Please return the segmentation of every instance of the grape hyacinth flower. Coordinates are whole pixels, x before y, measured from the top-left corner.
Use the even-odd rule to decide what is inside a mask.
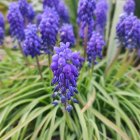
[[[1,26],[0,29],[0,47],[3,43],[4,41],[4,37],[5,33],[4,35],[4,30]]]
[[[28,2],[25,0],[18,0],[18,3],[20,11],[24,18],[25,17],[28,15]]]
[[[132,12],[133,14],[135,10],[135,1],[133,0],[127,0],[124,6],[124,12],[128,14],[129,16]]]
[[[43,8],[45,9],[47,7],[53,8],[54,6],[56,8],[59,2],[59,0],[42,0],[43,4]]]
[[[22,16],[17,3],[14,2],[10,4],[8,13],[7,18],[10,25],[10,30],[11,36],[18,40],[19,42],[24,40],[25,35],[24,32],[24,20]]]
[[[63,23],[69,23],[70,20],[68,6],[67,8],[66,4],[62,1],[61,0],[56,8],[57,11],[62,22]]]
[[[66,42],[70,42],[71,45],[74,45],[75,43],[75,38],[72,25],[70,24],[63,24],[63,25],[60,30],[60,36],[61,42],[66,43]]]
[[[72,52],[70,48],[70,43],[67,42],[66,44],[62,43],[60,43],[60,47],[55,47],[54,49],[56,53],[53,55],[52,60],[51,68],[53,72],[54,76],[53,80],[52,81],[52,85],[55,85],[54,93],[52,96],[53,98],[58,99],[60,98],[61,102],[65,107],[65,109],[69,112],[71,111],[73,107],[70,105],[70,101],[75,102],[73,103],[78,103],[78,102],[74,97],[74,93],[78,93],[77,88],[76,81],[77,83],[78,74],[79,76],[78,68],[80,68],[80,62],[79,60],[80,56],[78,52]],[[53,104],[56,105],[60,102],[58,100],[54,100]]]
[[[39,62],[38,55],[42,54],[41,53],[40,50],[41,52],[41,45],[42,41],[41,39],[37,34],[37,26],[34,24],[29,24],[25,30],[25,40],[24,40],[22,48],[25,56],[31,56],[33,59],[35,56],[37,65],[41,80],[43,81],[43,76],[41,70],[40,64]]]
[[[117,25],[116,30],[117,38],[120,44],[121,44],[125,47],[131,50],[135,48],[135,49],[139,48],[140,44],[140,21],[137,17],[132,14],[130,15],[125,14],[121,15],[119,22]]]
[[[28,3],[27,0],[18,0],[18,2],[19,8],[21,13],[24,18],[24,22],[30,22],[34,19],[35,15],[35,12],[31,4]]]
[[[51,54],[53,50],[53,46],[55,45],[57,37],[57,35],[59,27],[59,17],[57,13],[54,9],[47,7],[44,12],[42,16],[42,19],[39,25],[39,27],[41,35],[42,41],[43,41],[42,48],[47,54]]]
[[[0,12],[0,27],[4,29],[5,25],[4,18],[3,14]]]
[[[41,39],[37,34],[37,28],[35,24],[29,24],[27,27],[27,29],[25,29],[25,39],[23,43],[23,46],[22,46],[24,54],[27,56],[31,56],[33,58],[38,55],[40,55],[41,45],[42,42]]]
[[[5,26],[4,17],[2,13],[0,11],[0,46],[3,44],[4,40],[5,32],[4,34],[5,30]]]
[[[106,26],[107,16],[108,4],[106,0],[99,0],[97,4],[96,3],[96,8],[95,13],[96,19],[95,24],[96,22],[95,27],[96,31],[101,32],[99,33],[104,34],[105,24]]]
[[[34,20],[35,16],[35,12],[32,5],[30,3],[28,6],[28,10],[27,8],[28,12],[27,18],[29,22],[32,22]]]
[[[36,16],[35,20],[36,20],[37,25],[39,25],[42,19],[42,13],[38,13]]]
[[[101,34],[97,32],[93,32],[91,37],[88,43],[87,49],[87,53],[88,61],[90,65],[96,64],[96,59],[99,58],[101,59],[102,57],[102,50],[105,45],[105,42],[102,35]]]
[[[80,31],[79,33],[81,38],[85,38],[86,37],[85,33],[86,27],[88,31],[86,32],[89,34],[91,34],[92,30],[93,30],[94,20],[93,21],[94,12],[96,5],[96,1],[94,0],[79,0],[78,9],[77,15],[78,14],[77,20],[78,24],[80,27]],[[88,30],[89,29],[91,30]]]
[[[68,7],[66,5],[63,0],[43,0],[43,5],[44,9],[47,7],[54,8],[57,12],[60,18],[62,23],[64,22],[65,23],[69,23],[69,19],[70,20]]]

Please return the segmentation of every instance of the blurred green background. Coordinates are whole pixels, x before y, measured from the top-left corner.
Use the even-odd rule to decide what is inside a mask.
[[[140,16],[140,0],[136,0],[136,14],[139,18]]]

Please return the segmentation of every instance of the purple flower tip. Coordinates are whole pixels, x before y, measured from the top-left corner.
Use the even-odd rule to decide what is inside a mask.
[[[84,38],[86,36],[85,32],[89,33],[88,34],[89,39],[90,37],[90,36],[93,30],[94,20],[93,21],[94,11],[96,7],[96,1],[94,0],[79,0],[78,7],[77,16],[77,20],[79,27],[80,25],[80,29],[79,33],[81,38]],[[86,30],[88,31],[85,31]]]
[[[2,45],[4,41],[5,31],[5,26],[4,17],[2,13],[0,11],[0,45]]]
[[[19,9],[19,7],[17,3],[15,2],[14,2],[10,4],[8,13],[7,18],[10,25],[10,30],[11,36],[18,40],[19,41],[23,41],[25,36],[24,31],[24,20]]]
[[[46,6],[46,10],[45,8],[43,15],[42,13],[42,18],[40,23],[39,26],[40,31],[42,40],[43,41],[42,48],[46,53],[51,54],[53,50],[53,48],[55,44],[57,39],[57,35],[59,27],[59,17],[57,13],[54,9],[47,7]]]
[[[57,106],[58,105],[58,101],[56,100],[51,103],[55,106]]]
[[[126,13],[122,15],[121,16],[116,28],[116,32],[118,41],[125,47],[131,50],[135,48],[139,48],[140,44],[140,21],[137,17],[132,14],[128,15]]]
[[[124,12],[126,12],[129,16],[132,12],[133,14],[135,10],[135,1],[133,0],[127,0],[124,6]]]
[[[93,32],[91,37],[88,43],[87,50],[87,55],[89,64],[91,64],[91,65],[96,63],[96,59],[99,58],[101,59],[102,57],[102,50],[105,45],[105,42],[102,35],[101,34],[97,32]]]
[[[75,38],[72,25],[70,24],[63,24],[63,25],[60,30],[60,36],[61,42],[66,43],[68,42],[72,45],[76,44],[75,43]]]
[[[34,19],[35,15],[35,12],[31,4],[28,3],[27,0],[18,0],[18,2],[19,8],[21,13],[24,18],[24,22],[28,22],[26,21],[30,22]]]
[[[30,55],[32,57],[36,57],[34,56],[40,55],[41,46],[41,42],[42,42],[38,35],[37,34],[37,29],[36,25],[32,24],[29,24],[27,27],[27,29],[25,29],[25,39],[23,43],[23,51],[26,56]]]
[[[2,13],[0,11],[0,27],[4,29],[5,25],[4,17]]]
[[[66,107],[66,110],[69,112],[71,112],[73,108],[72,106],[68,104]]]
[[[107,15],[108,5],[107,0],[99,0],[97,3],[95,13],[96,19],[95,23],[96,21],[96,28],[95,26],[96,30],[96,31],[101,32],[99,33],[104,34],[104,31],[107,19]]]
[[[0,47],[3,43],[4,41],[4,37],[5,33],[4,35],[4,29],[0,27]]]

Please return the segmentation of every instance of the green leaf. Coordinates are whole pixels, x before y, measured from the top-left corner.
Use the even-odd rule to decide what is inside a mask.
[[[116,26],[119,20],[119,16],[123,13],[123,7],[125,3],[126,2],[122,0],[118,0],[116,1],[115,12],[113,16],[113,20],[112,23],[111,32],[109,40],[109,44],[107,52],[107,64],[108,66],[111,62],[116,53],[116,52],[118,45],[117,46],[115,38],[116,36]]]

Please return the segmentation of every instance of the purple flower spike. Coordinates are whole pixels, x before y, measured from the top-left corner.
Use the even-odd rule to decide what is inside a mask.
[[[63,24],[63,25],[60,30],[60,36],[61,42],[66,43],[66,42],[70,42],[71,45],[74,45],[75,43],[75,38],[72,25],[70,24]]]
[[[35,16],[35,12],[32,5],[30,3],[28,6],[28,13],[27,17],[29,22],[32,22],[34,20]]]
[[[73,108],[71,105],[67,105],[66,110],[69,112],[71,112]]]
[[[0,27],[0,46],[3,44],[4,40],[5,33],[4,35],[4,29]]]
[[[66,5],[63,0],[43,0],[43,6],[45,10],[46,8],[47,7],[54,8],[57,12],[60,18],[62,23],[69,23],[69,19],[70,20],[68,7]]]
[[[24,20],[19,9],[19,7],[17,3],[14,2],[10,4],[8,14],[7,16],[9,24],[10,24],[10,30],[11,36],[18,40],[19,41],[23,41],[25,36],[24,31]]]
[[[39,12],[36,16],[35,20],[36,20],[37,25],[39,25],[42,19],[42,14],[40,13]]]
[[[55,102],[54,100],[52,104],[55,106],[59,105],[58,104],[58,101],[56,99]]]
[[[127,0],[124,6],[124,12],[126,12],[129,16],[132,12],[133,14],[135,10],[135,1],[133,0]]]
[[[56,8],[57,11],[59,15],[61,20],[63,21],[61,22],[68,23],[69,23],[70,20],[68,7],[67,7],[63,1],[62,2],[61,0]]]
[[[77,15],[78,14],[77,20],[79,27],[80,25],[80,29],[79,33],[81,38],[84,38],[85,36],[85,30],[87,27],[88,36],[90,37],[91,34],[93,30],[94,20],[93,21],[94,12],[96,5],[96,1],[94,0],[79,0],[78,9]]]
[[[25,17],[28,15],[28,2],[25,0],[18,0],[18,3],[20,11],[24,18]]]
[[[117,25],[116,30],[117,38],[119,42],[120,43],[125,47],[131,50],[135,48],[135,49],[139,48],[140,44],[140,21],[137,17],[132,14],[131,15],[123,14],[120,18],[119,23]]]
[[[99,0],[96,6],[95,14],[96,18],[96,22],[95,20],[96,26],[95,24],[96,28],[95,26],[96,30],[96,31],[101,32],[99,33],[104,34],[105,24],[106,26],[107,16],[108,4],[106,0]]]
[[[42,48],[46,53],[51,54],[53,50],[53,46],[55,45],[57,37],[57,35],[59,27],[59,17],[57,13],[54,9],[47,7],[46,8],[42,16],[41,23],[40,21],[39,27],[41,35],[42,41],[43,41]]]
[[[27,24],[26,22],[30,22],[34,19],[35,15],[35,12],[31,4],[28,3],[27,0],[18,0],[18,2],[19,8],[21,13],[24,18],[24,22]]]
[[[0,11],[0,47],[2,45],[4,41],[5,31],[5,26],[4,17],[2,13]]]
[[[4,18],[3,14],[0,12],[0,27],[4,29],[5,25]]]
[[[55,86],[53,97],[59,97],[61,102],[65,107],[68,112],[69,112],[72,110],[72,106],[70,105],[69,104],[69,100],[74,101],[72,102],[78,103],[78,101],[77,100],[73,98],[75,92],[76,94],[77,92],[77,86],[76,84],[79,73],[78,70],[79,72],[78,68],[80,68],[80,59],[79,61],[80,56],[79,53],[75,52],[72,52],[70,48],[70,43],[67,42],[66,44],[62,43],[60,43],[60,47],[55,47],[54,49],[56,53],[56,54],[53,55],[52,60],[51,68],[53,72],[54,76],[53,80],[52,81],[52,85],[56,85]],[[56,93],[57,91],[57,95]]]
[[[58,6],[59,0],[42,0],[43,4],[43,8],[45,9],[47,7],[52,7],[50,8],[57,7]]]
[[[101,59],[102,57],[102,50],[105,45],[105,42],[102,35],[101,34],[97,32],[93,32],[90,40],[88,43],[87,49],[87,53],[88,61],[90,65],[95,64],[96,64],[96,59],[99,58]]]
[[[41,40],[38,36],[37,33],[37,29],[36,25],[30,24],[27,26],[27,29],[25,29],[25,39],[22,47],[23,49],[24,54],[27,56],[28,56],[28,55],[32,57],[32,58],[38,55],[40,55],[41,45]]]

